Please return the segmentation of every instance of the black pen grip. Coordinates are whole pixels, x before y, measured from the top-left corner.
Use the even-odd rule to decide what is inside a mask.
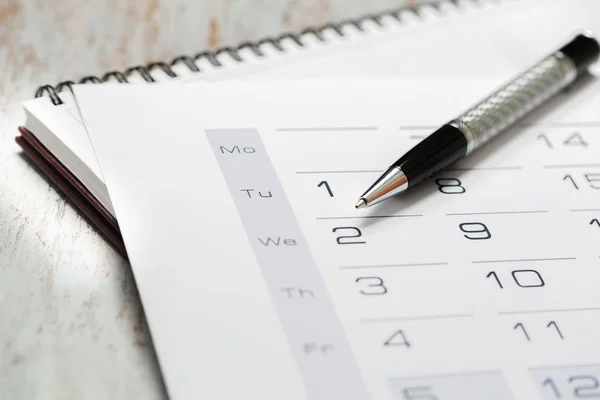
[[[462,132],[457,128],[446,123],[406,153],[392,165],[395,167],[400,167],[408,179],[408,186],[411,187],[416,185],[433,175],[441,169],[446,167],[465,156],[467,149],[467,140]]]

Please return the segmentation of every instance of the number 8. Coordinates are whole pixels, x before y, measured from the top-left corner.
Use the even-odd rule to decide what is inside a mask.
[[[442,178],[434,180],[438,187],[439,191],[445,194],[461,194],[466,192],[466,189],[462,185],[461,180],[454,178]]]

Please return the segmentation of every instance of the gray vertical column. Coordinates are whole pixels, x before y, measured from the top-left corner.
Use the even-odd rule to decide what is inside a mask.
[[[317,267],[290,205],[256,129],[213,129],[205,131],[232,196],[277,310],[278,316],[299,366],[312,399],[341,399],[348,400],[368,398],[363,381]]]

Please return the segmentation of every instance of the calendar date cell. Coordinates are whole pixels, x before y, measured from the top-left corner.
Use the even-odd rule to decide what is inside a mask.
[[[483,399],[490,400],[509,400],[514,398],[501,373],[494,371],[488,372],[476,372],[457,375],[445,375],[428,377],[403,379],[399,378],[391,378],[390,382],[395,399],[400,400],[479,400]]]
[[[569,400],[592,399],[600,399],[600,364],[594,365],[571,366],[561,367],[551,367],[535,369],[530,370],[530,373],[540,394],[544,400]]]

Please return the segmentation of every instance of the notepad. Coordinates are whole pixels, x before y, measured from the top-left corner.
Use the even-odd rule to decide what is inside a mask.
[[[600,32],[600,2],[593,0],[462,0],[437,2],[420,6],[415,10],[391,10],[346,21],[333,21],[324,27],[314,27],[298,33],[288,33],[243,44],[176,58],[168,62],[154,63],[81,79],[88,84],[108,82],[127,82],[138,85],[166,82],[217,81],[233,79],[287,79],[334,76],[394,76],[428,78],[505,78],[521,70],[552,50],[577,30],[585,28]],[[17,140],[27,155],[50,180],[113,245],[124,254],[119,229],[100,169],[80,120],[69,87],[79,80],[41,86],[36,94],[42,97],[27,101],[23,104],[26,117]],[[135,104],[129,104],[124,113]]]
[[[75,93],[119,220],[167,388],[173,399],[351,399],[536,400],[592,398],[600,394],[600,298],[597,290],[600,279],[600,80],[590,76],[466,158],[403,195],[362,211],[354,208],[356,197],[395,159],[436,128],[476,102],[497,85],[498,81],[462,79],[309,79],[291,82],[238,82],[184,85],[75,87]]]

